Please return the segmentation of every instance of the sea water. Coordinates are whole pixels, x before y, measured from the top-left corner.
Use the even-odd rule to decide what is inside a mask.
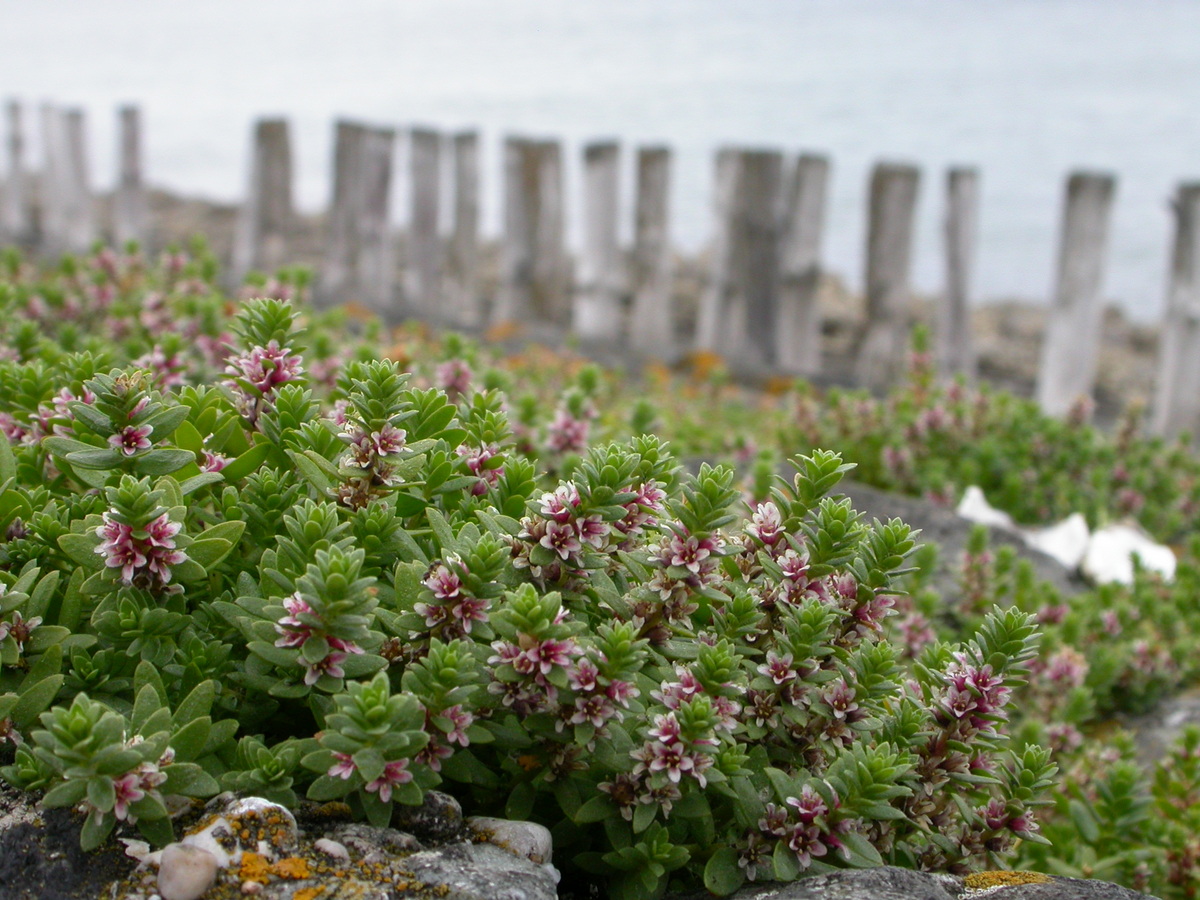
[[[212,0],[187,4],[145,0],[0,0],[0,96],[81,106],[89,111],[95,184],[109,187],[115,178],[115,106],[130,100],[143,105],[148,179],[177,191],[234,201],[244,192],[251,122],[258,115],[286,115],[293,123],[299,204],[310,211],[328,204],[333,119],[342,115],[387,125],[480,129],[484,139],[485,228],[494,233],[499,225],[499,144],[506,133],[563,137],[568,143],[572,241],[578,243],[579,149],[590,139],[613,137],[624,142],[627,190],[634,145],[665,142],[676,150],[671,229],[680,248],[697,250],[712,233],[711,190],[714,150],[725,143],[827,153],[833,164],[825,256],[829,267],[860,285],[869,169],[878,160],[912,161],[923,168],[914,278],[919,291],[936,292],[942,285],[941,223],[947,165],[975,165],[983,173],[980,237],[974,293],[981,300],[1009,297],[1046,301],[1053,279],[1064,178],[1075,167],[1111,171],[1119,178],[1105,293],[1139,320],[1161,315],[1171,236],[1169,201],[1177,182],[1200,178],[1200,3],[1193,0],[335,0]]]

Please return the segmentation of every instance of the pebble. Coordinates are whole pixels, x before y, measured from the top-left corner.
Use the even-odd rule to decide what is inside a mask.
[[[332,858],[345,860],[349,858],[349,852],[345,845],[328,838],[321,838],[314,842],[314,849]]]
[[[218,860],[208,851],[198,847],[177,843],[169,845],[162,851],[157,880],[158,892],[164,900],[198,900],[214,883],[219,866]]]

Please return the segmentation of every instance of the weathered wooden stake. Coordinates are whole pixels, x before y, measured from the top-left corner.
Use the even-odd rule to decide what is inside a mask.
[[[745,342],[742,346],[732,345],[730,354],[759,369],[775,364],[780,280],[779,250],[783,208],[783,159],[780,151],[743,151],[741,187],[735,223],[735,272],[736,304],[732,315],[740,320]]]
[[[1173,206],[1176,228],[1168,290],[1166,315],[1161,331],[1161,348],[1154,406],[1150,427],[1154,434],[1172,438],[1182,433],[1190,435],[1194,442],[1200,435],[1200,183],[1180,185]]]
[[[637,158],[635,228],[631,280],[633,298],[629,337],[632,348],[640,354],[670,360],[674,356],[675,344],[672,288],[673,269],[669,225],[669,202],[671,163],[671,151],[664,147],[644,147],[639,149]]]
[[[0,242],[27,244],[33,240],[32,205],[30,195],[30,185],[24,155],[25,139],[22,120],[22,107],[18,101],[12,100],[7,103],[8,135],[8,173],[0,199]]]
[[[394,134],[391,130],[372,128],[339,120],[336,133],[334,186],[330,214],[330,239],[320,295],[323,303],[358,303],[392,320],[397,318],[392,303],[395,264],[389,213]]]
[[[974,168],[952,168],[947,175],[947,202],[945,223],[946,287],[937,315],[937,368],[944,377],[964,376],[972,381],[976,374],[976,363],[972,342],[969,296],[976,244],[979,197],[979,173]]]
[[[728,309],[732,290],[733,221],[741,171],[741,153],[734,148],[721,148],[716,155],[713,198],[714,230],[709,252],[709,275],[707,284],[699,305],[694,346],[696,350],[720,352],[723,344],[722,336],[730,326]]]
[[[258,119],[254,129],[252,159],[247,198],[239,214],[233,251],[233,272],[239,282],[251,270],[270,272],[288,262],[288,246],[294,225],[293,186],[293,170],[289,124],[286,119]]]
[[[920,176],[918,168],[910,165],[881,163],[873,171],[870,184],[866,269],[866,328],[858,352],[856,377],[862,386],[874,390],[882,390],[892,384],[903,373],[909,325],[910,296],[909,275],[913,244],[916,205]]]
[[[447,305],[451,321],[458,326],[478,327],[483,320],[479,287],[479,135],[473,131],[455,135],[453,139],[454,159],[454,221],[448,256]]]
[[[614,142],[598,142],[584,147],[584,233],[573,315],[573,330],[582,340],[614,342],[622,336],[623,328],[620,294],[622,279],[620,252],[618,243],[619,165],[619,145]]]
[[[508,138],[505,144],[505,233],[503,237],[501,286],[492,318],[494,322],[522,323],[531,320],[562,327],[567,324],[568,312],[567,293],[568,271],[563,239],[564,213],[561,146],[555,142]]]
[[[825,156],[801,155],[789,175],[785,192],[786,210],[780,249],[780,296],[775,345],[778,365],[786,372],[812,376],[821,370],[821,318],[819,306],[819,292],[821,273],[820,255],[830,164]]]
[[[426,319],[446,317],[442,305],[442,249],[439,231],[441,188],[441,136],[437,131],[415,128],[410,132],[410,217],[408,241],[407,293],[408,311]]]
[[[539,195],[533,274],[533,299],[535,312],[561,328],[568,327],[570,318],[570,293],[571,271],[565,243],[566,209],[564,178],[563,148],[559,141],[550,140],[537,143],[537,160]]]
[[[147,235],[148,217],[147,200],[143,174],[140,110],[134,106],[124,106],[119,111],[119,167],[117,183],[113,194],[112,209],[112,236],[119,246],[132,241],[143,245]]]
[[[46,104],[42,110],[46,165],[42,194],[42,251],[52,256],[64,253],[81,253],[89,250],[96,236],[93,205],[86,154],[84,118],[81,110],[62,110]]]
[[[1102,324],[1101,289],[1115,179],[1107,174],[1075,173],[1068,178],[1055,295],[1042,348],[1036,399],[1047,414],[1062,417],[1080,397],[1090,397],[1094,386]]]

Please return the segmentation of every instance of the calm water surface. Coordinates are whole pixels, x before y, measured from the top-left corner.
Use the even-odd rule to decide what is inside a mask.
[[[1193,0],[482,0],[212,0],[188,5],[149,0],[0,0],[0,95],[81,105],[90,111],[95,180],[106,187],[114,178],[115,105],[137,99],[146,111],[148,169],[153,183],[231,201],[243,193],[250,122],[260,114],[285,114],[293,121],[301,205],[314,210],[327,203],[332,120],[347,115],[385,123],[481,128],[485,138],[486,228],[498,223],[498,143],[508,131],[561,136],[570,141],[573,183],[581,142],[599,137],[670,143],[678,153],[673,227],[680,246],[698,248],[709,234],[712,151],[727,142],[827,152],[834,166],[826,256],[830,265],[860,283],[865,188],[871,163],[882,158],[914,161],[924,169],[916,277],[919,288],[933,292],[941,285],[940,236],[943,170],[950,164],[977,164],[984,175],[977,295],[1044,299],[1051,284],[1063,177],[1075,167],[1106,169],[1120,176],[1107,293],[1140,319],[1154,319],[1161,312],[1170,233],[1167,201],[1179,180],[1200,179],[1200,3]]]

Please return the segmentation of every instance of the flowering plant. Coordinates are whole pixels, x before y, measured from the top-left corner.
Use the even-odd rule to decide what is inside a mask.
[[[1039,841],[1034,813],[1054,774],[1047,752],[1008,744],[1009,691],[1021,684],[1038,642],[1032,615],[1015,609],[990,612],[963,641],[926,647],[908,672],[885,629],[916,544],[900,521],[866,523],[834,490],[848,467],[835,452],[795,457],[792,479],[766,481],[763,495],[747,510],[728,466],[700,466],[685,475],[665,443],[646,433],[622,441],[591,441],[591,426],[601,422],[596,370],[582,370],[562,407],[545,423],[544,446],[521,453],[522,442],[541,440],[518,408],[513,428],[502,378],[484,376],[477,389],[461,366],[441,376],[454,392],[426,386],[400,363],[365,354],[315,378],[304,354],[304,313],[277,298],[242,303],[232,323],[173,259],[164,272],[108,258],[72,268],[64,294],[88,317],[101,297],[107,322],[124,303],[136,322],[127,326],[128,348],[80,339],[50,315],[36,334],[4,326],[8,358],[0,361],[8,441],[0,443],[0,730],[8,782],[47,791],[47,802],[83,806],[93,847],[114,829],[132,823],[156,843],[168,840],[172,797],[204,797],[222,788],[259,791],[290,803],[304,796],[343,800],[359,815],[384,826],[398,805],[441,783],[483,812],[535,818],[551,826],[573,876],[604,878],[613,897],[657,896],[675,881],[729,894],[745,880],[788,879],[837,867],[884,863],[957,870],[1003,857],[1015,843]],[[193,339],[187,347],[167,347],[163,310],[176,310]],[[162,287],[153,304],[128,284]]]

